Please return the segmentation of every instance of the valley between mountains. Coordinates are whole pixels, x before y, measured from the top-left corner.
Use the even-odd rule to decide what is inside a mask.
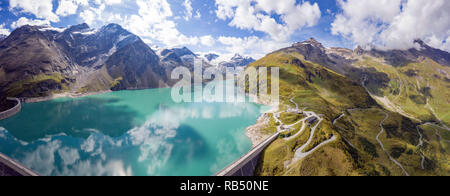
[[[449,54],[441,51],[436,51],[417,39],[417,44],[421,45],[421,50],[412,49],[407,51],[384,51],[356,49],[352,51],[344,48],[326,48],[316,40],[311,39],[272,53],[249,65],[257,67],[264,66],[269,67],[280,66],[280,90],[282,103],[278,112],[266,114],[259,122],[262,135],[279,131],[282,136],[266,149],[256,171],[258,175],[277,176],[291,175],[296,176],[336,175],[389,176],[434,175],[449,175],[450,168],[449,155],[449,88]]]

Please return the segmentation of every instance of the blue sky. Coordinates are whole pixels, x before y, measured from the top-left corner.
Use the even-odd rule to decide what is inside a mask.
[[[449,1],[441,0],[430,1],[422,0],[283,0],[119,0],[0,0],[0,33],[7,34],[24,24],[43,25],[63,28],[85,22],[95,29],[109,23],[118,23],[128,30],[140,36],[146,43],[163,48],[168,47],[186,46],[199,53],[215,52],[227,57],[237,53],[258,58],[271,51],[314,37],[328,47],[341,47],[352,48],[358,45],[375,46],[388,49],[400,49],[414,47],[412,40],[419,38],[433,46],[445,50],[450,51],[450,30]],[[398,25],[412,22],[416,26]],[[428,10],[420,10],[425,6]]]

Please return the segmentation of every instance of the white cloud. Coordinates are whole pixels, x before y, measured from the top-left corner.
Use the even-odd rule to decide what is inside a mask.
[[[94,136],[89,136],[88,139],[87,139],[82,143],[80,147],[83,151],[88,152],[93,152],[95,147],[95,140]]]
[[[47,176],[51,175],[54,170],[55,154],[56,151],[61,147],[62,143],[61,141],[51,141],[51,142],[38,146],[35,151],[31,152],[25,154],[25,159],[21,162],[25,165],[31,169],[35,171],[40,171],[38,172],[42,175]]]
[[[7,139],[6,133],[7,133],[6,129],[4,127],[0,127],[0,139]]]
[[[73,141],[72,137],[63,133],[46,136],[30,143],[23,144],[4,128],[0,126],[0,143],[9,143],[12,148],[16,149],[11,156],[30,168],[42,175],[73,176],[133,175],[133,171],[138,175],[168,175],[166,168],[170,168],[179,159],[186,160],[187,165],[194,165],[196,160],[191,158],[199,152],[195,146],[211,148],[215,151],[214,146],[205,146],[204,141],[195,137],[187,137],[181,136],[177,137],[179,133],[184,134],[187,129],[182,128],[195,119],[204,120],[215,118],[235,118],[245,114],[256,116],[260,114],[259,108],[250,104],[224,105],[217,107],[213,105],[202,105],[202,107],[192,103],[192,105],[172,107],[160,110],[150,115],[144,123],[129,130],[120,137],[112,137],[104,134],[99,130],[87,128],[79,131],[91,134],[85,141],[77,139]],[[235,129],[223,135],[231,134],[231,138],[223,137],[219,143],[226,142],[230,148],[224,148],[220,145],[217,150],[221,153],[220,160],[225,161],[224,157],[234,153],[235,157],[248,150],[247,142],[248,138],[242,133],[243,129]],[[214,172],[223,167],[223,162],[218,165]],[[180,158],[179,150],[186,154]],[[182,149],[179,148],[180,144],[184,145]],[[232,156],[227,160],[233,160]],[[147,170],[143,173],[142,168]],[[230,107],[235,108],[230,111]]]
[[[142,38],[146,43],[163,47],[195,46],[197,47],[201,46],[214,47],[218,42],[215,37],[210,35],[200,36],[187,36],[178,30],[176,17],[172,11],[171,6],[166,0],[66,0],[59,0],[59,5],[54,14],[62,17],[77,14],[80,21],[84,22],[94,28],[98,28],[109,23],[117,23],[126,29]],[[258,1],[250,0],[255,3],[248,4],[255,12],[244,13],[241,8],[231,7],[232,19],[229,24],[234,24],[240,28],[249,28],[253,30],[261,29],[260,30],[274,36],[277,41],[288,38],[296,29],[306,26],[315,24],[316,20],[320,18],[320,12],[317,4],[311,4],[308,2],[300,4],[295,4],[295,0],[289,0],[278,3],[271,1]],[[261,56],[264,51],[270,52],[265,45],[261,45],[263,38],[256,41],[252,38],[239,38],[243,39],[244,45],[233,44],[225,45],[227,49],[232,49],[232,51],[226,51],[226,53],[242,52],[242,54],[252,54],[252,56]],[[198,19],[201,18],[201,12],[193,7],[192,0],[183,0],[180,2],[185,10],[184,14],[181,14],[181,18],[188,19],[194,18]],[[10,26],[14,28],[27,24],[34,25],[50,25],[53,21],[42,18],[34,19],[27,17],[22,17]],[[280,13],[281,19],[280,23],[271,18],[269,13]],[[268,43],[269,49],[274,49],[276,42],[265,39],[264,43]],[[247,21],[245,14],[249,14],[252,22],[244,25]],[[126,4],[128,9],[125,11],[121,8]],[[257,44],[254,46],[250,45],[253,43]],[[265,6],[272,6],[270,9]],[[25,10],[32,10],[30,7]],[[251,1],[245,0],[246,3]],[[300,20],[297,18],[305,18]],[[306,18],[314,18],[311,20]]]
[[[197,14],[193,17],[196,19],[200,19],[201,18],[201,14],[199,10],[197,10],[196,13]]]
[[[122,3],[122,0],[104,0],[105,4],[108,5],[113,5]]]
[[[57,22],[59,21],[59,17],[54,13],[53,12],[53,7],[52,0],[10,0],[9,5],[10,3],[10,10],[13,11],[18,11],[24,13],[30,13],[37,17],[37,18],[47,20],[53,22]]]
[[[215,44],[215,40],[212,36],[208,35],[209,36],[204,36],[200,37],[200,41],[202,45],[203,45],[211,47]]]
[[[62,160],[65,165],[71,165],[73,164],[80,159],[80,156],[77,149],[65,147],[58,150],[58,153]]]
[[[177,28],[177,24],[172,20],[173,14],[170,4],[165,0],[154,0],[150,1],[138,0],[136,2],[138,6],[138,13],[136,14],[124,16],[122,20],[116,21],[108,21],[111,22],[115,22],[120,24],[131,32],[141,37],[148,42],[151,40],[155,40],[161,43],[166,47],[173,47],[195,45],[201,44],[201,39],[196,36],[187,36],[181,33]]]
[[[50,21],[46,20],[42,20],[36,19],[36,20],[25,18],[27,17],[21,17],[16,21],[11,24],[11,28],[15,29],[25,25],[40,26],[48,26],[50,25]]]
[[[216,0],[216,13],[217,17],[223,20],[232,19],[228,26],[236,27],[242,29],[253,30],[268,33],[272,39],[279,41],[287,41],[294,32],[306,26],[313,26],[317,23],[321,16],[321,12],[317,3],[304,2],[297,4],[295,0],[274,1],[272,0],[241,0],[237,1],[221,0]],[[275,20],[271,15],[276,14],[280,16],[280,21]]]
[[[108,18],[104,16],[103,15],[104,11],[106,7],[106,4],[102,3],[97,7],[91,7],[87,9],[86,9],[80,13],[80,17],[83,21],[89,25],[94,25],[96,21],[97,22],[109,22],[105,20]]]
[[[169,3],[165,0],[155,0],[151,1],[137,0],[136,2],[139,8],[138,14],[136,14],[129,16],[125,16],[125,19],[122,21],[117,21],[121,24],[127,29],[136,34],[142,37],[147,40],[156,40],[161,42],[167,46],[172,46],[187,45],[191,44],[194,45],[198,43],[198,38],[192,37],[188,37],[182,34],[178,31],[176,27],[176,23],[168,18],[173,16],[173,14]]]
[[[56,11],[56,14],[60,16],[66,16],[76,14],[79,6],[88,6],[89,4],[88,0],[60,0],[59,3],[59,5]]]
[[[192,18],[193,14],[192,2],[189,0],[185,0],[183,4],[183,6],[184,6],[186,10],[185,11],[185,15],[184,19],[187,21],[188,21]]]
[[[340,0],[339,4],[344,12],[337,15],[332,25],[332,33],[336,35],[342,35],[357,44],[361,45],[365,45],[369,44],[374,45],[381,49],[408,49],[414,47],[414,39],[422,39],[431,45],[449,51],[447,40],[450,38],[450,7],[450,1],[444,0],[369,0],[365,1],[353,0]]]
[[[286,47],[291,44],[287,42],[281,42],[274,40],[267,40],[259,38],[255,36],[246,37],[242,38],[238,37],[232,37],[222,36],[217,39],[221,44],[226,45],[225,49],[229,53],[224,55],[231,58],[235,53],[240,53],[238,54],[250,56],[257,59],[262,57],[269,53],[274,51],[278,49]]]
[[[442,50],[444,50],[450,52],[450,35],[446,40],[442,42],[442,41],[438,44],[437,44],[433,46]]]
[[[10,34],[10,30],[6,28],[5,29],[5,24],[1,24],[0,27],[0,35],[9,35]]]
[[[93,11],[89,10],[84,10],[84,11],[80,13],[80,18],[82,18],[84,22],[90,25],[92,25],[94,21],[95,19],[96,21],[96,16],[97,16]]]
[[[123,162],[124,161],[118,160],[114,160],[106,162],[100,161],[102,160],[94,161],[84,160],[86,161],[81,161],[77,164],[72,165],[71,168],[64,166],[61,171],[55,171],[55,175],[66,176],[131,176],[133,175],[131,166],[126,167]]]
[[[136,2],[139,7],[139,15],[145,17],[150,17],[146,19],[151,24],[164,22],[167,18],[173,16],[173,14],[169,3],[165,0],[157,0],[149,1],[141,0],[137,0]]]
[[[74,1],[68,0],[61,0],[59,4],[57,11],[56,9],[56,14],[60,16],[66,16],[75,14],[78,8],[78,5],[73,2]]]

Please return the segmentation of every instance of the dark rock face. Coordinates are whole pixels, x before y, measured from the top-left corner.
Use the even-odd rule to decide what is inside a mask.
[[[413,62],[417,62],[419,56],[415,49],[411,49],[406,51],[398,50],[384,51],[373,49],[371,49],[373,50],[360,52],[360,53],[369,55],[375,57],[380,58],[384,58],[386,61],[388,63],[395,66],[403,66]]]
[[[236,66],[246,66],[251,63],[256,61],[254,60],[256,59],[254,59],[250,57],[244,57],[238,54],[236,54],[232,59],[231,57],[231,62],[234,62]]]
[[[187,55],[198,56],[196,55],[190,50],[186,47],[182,47],[184,48],[176,48],[172,49],[173,52],[180,57]]]
[[[120,86],[114,90],[133,89],[141,89],[151,87],[164,87],[162,80],[163,81],[167,81],[165,69],[159,66],[159,58],[147,45],[142,42],[138,42],[124,46],[111,56],[106,63],[108,72],[113,78],[117,78],[121,77]]]
[[[182,47],[184,48],[176,48],[168,49],[164,49],[161,53],[162,58],[166,56],[171,56],[172,61],[175,56],[181,59],[182,57],[187,56],[197,57],[198,56],[191,51],[191,50],[186,47]]]
[[[181,64],[183,63],[181,58],[173,51],[168,49],[166,49],[161,52],[161,60],[164,62],[173,62]]]
[[[416,62],[420,61],[420,58],[423,57],[429,58],[440,64],[447,66],[450,66],[450,53],[437,49],[431,47],[426,44],[421,40],[416,40],[414,43],[418,45],[421,49],[412,48],[408,50],[387,50],[385,51],[374,49],[367,51],[362,50],[359,46],[357,53],[361,55],[366,54],[376,57],[381,57],[385,59],[389,64],[396,66],[404,66],[409,63]]]
[[[293,47],[301,47],[307,45],[309,45],[315,48],[317,48],[321,50],[325,50],[325,47],[319,42],[313,38],[311,38],[303,42],[295,43],[294,42]]]
[[[440,64],[448,66],[450,66],[450,53],[437,49],[431,47],[427,45],[421,40],[416,40],[415,42],[420,45],[422,49],[421,50],[411,49],[414,50],[420,54],[433,60]]]
[[[70,28],[64,31],[61,35],[57,37],[56,41],[61,44],[74,59],[76,63],[82,66],[87,66],[89,67],[101,65],[108,57],[118,49],[134,42],[141,41],[138,37],[128,32],[118,25],[112,24],[106,26],[97,31],[89,28],[86,24],[82,24]]]
[[[211,61],[216,59],[220,56],[219,55],[211,53],[212,54],[206,54],[205,57],[208,61]]]
[[[303,42],[299,42],[294,44],[290,47],[279,50],[288,53],[293,52],[301,54],[305,57],[305,61],[306,60],[319,64],[339,73],[344,74],[348,73],[351,68],[352,60],[347,59],[340,54],[347,52],[346,50],[337,48],[327,49],[320,43],[313,38],[311,38],[308,40]],[[339,53],[335,53],[335,51],[339,51]]]
[[[197,55],[193,53],[189,48],[183,47],[184,48],[179,48],[165,49],[160,52],[160,62],[162,66],[166,69],[167,74],[169,74],[168,72],[179,66],[183,66],[187,68],[192,71],[194,70],[195,59],[196,60],[201,60],[203,63],[203,68],[211,66],[208,62],[205,61]]]
[[[0,34],[0,42],[7,38],[7,36],[5,35]]]
[[[168,69],[161,64],[158,55],[137,36],[127,31],[117,24],[110,24],[99,29],[92,29],[86,24],[80,24],[68,28],[62,31],[53,30],[48,28],[36,26],[24,26],[17,29],[6,39],[0,42],[0,77],[0,92],[11,92],[12,86],[16,87],[14,96],[44,96],[54,91],[61,91],[67,86],[70,91],[77,91],[74,87],[80,88],[94,82],[91,86],[96,86],[96,90],[102,89],[107,90],[111,88],[110,83],[117,79],[121,79],[119,84],[115,84],[114,89],[120,90],[124,89],[151,88],[166,86]],[[188,48],[180,48],[170,51],[176,54],[194,55]],[[175,64],[184,66],[180,60],[176,59]],[[62,76],[55,78],[49,77],[53,75]],[[32,86],[24,86],[23,81]]]
[[[18,81],[27,77],[30,76],[42,74],[49,74],[55,72],[64,74],[68,74],[73,70],[75,66],[69,59],[66,54],[60,52],[58,44],[53,42],[51,37],[49,37],[40,31],[38,27],[24,26],[12,32],[10,36],[0,43],[0,70],[5,71],[5,78],[0,79],[0,86],[6,82]]]
[[[76,32],[86,30],[90,28],[86,23],[82,23],[82,24],[75,25],[68,28],[67,31],[70,32]]]
[[[238,54],[234,54],[236,55],[230,59],[230,61],[223,62],[219,63],[219,66],[226,67],[233,67],[235,68],[240,67],[244,67],[248,65],[256,60],[250,57],[244,57]]]
[[[418,62],[424,58],[429,58],[443,65],[450,66],[450,53],[430,47],[420,40],[416,40],[415,43],[419,45],[421,50],[414,48],[407,50],[389,50],[385,51],[373,49],[371,50],[365,50],[359,46],[354,51],[343,48],[326,48],[320,43],[313,38],[306,41],[295,43],[290,47],[279,50],[287,53],[291,52],[295,52],[303,55],[306,60],[316,63],[341,74],[349,76],[350,78],[357,79],[352,77],[366,73],[365,71],[356,69],[352,65],[356,60],[356,58],[365,55],[367,55],[379,58],[383,58],[389,64],[395,66],[403,66],[413,62]]]

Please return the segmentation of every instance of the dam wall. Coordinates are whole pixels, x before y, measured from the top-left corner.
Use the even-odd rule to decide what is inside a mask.
[[[21,111],[21,101],[19,99],[15,98],[7,98],[7,100],[11,101],[15,101],[16,103],[16,105],[12,108],[3,112],[0,112],[0,120],[2,120],[10,117],[15,115]]]
[[[260,157],[265,148],[278,138],[279,134],[278,132],[271,136],[251,150],[245,155],[216,174],[215,176],[254,176],[254,173],[258,163]]]
[[[0,153],[0,176],[38,176],[38,174],[23,166],[17,162],[4,155]]]

